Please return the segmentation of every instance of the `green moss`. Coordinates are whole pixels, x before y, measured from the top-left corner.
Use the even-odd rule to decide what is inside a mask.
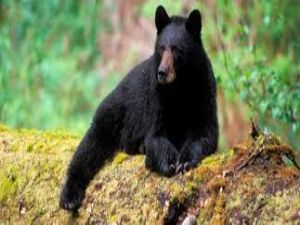
[[[233,158],[235,154],[233,149],[229,149],[231,150],[221,152],[217,154],[213,155],[207,157],[202,160],[201,165],[205,165],[214,167],[215,166],[219,166],[223,163]]]
[[[219,165],[219,160],[220,160],[219,156],[209,156],[205,158],[204,158],[201,163],[203,165],[214,166]]]
[[[112,163],[117,165],[122,163],[127,159],[128,159],[129,156],[125,153],[121,152],[119,153],[115,156],[115,157],[113,161],[114,162]]]
[[[8,197],[13,198],[17,192],[19,188],[23,187],[25,183],[25,179],[22,175],[20,171],[20,168],[11,162],[11,164],[5,167],[0,170],[0,175],[1,179],[0,180],[0,202],[4,203],[8,198]]]
[[[145,157],[141,155],[131,156],[124,153],[117,154],[112,163],[107,163],[96,176],[89,186],[79,216],[75,222],[79,224],[88,224],[96,222],[102,224],[120,223],[129,224],[163,224],[166,216],[174,212],[174,207],[181,204],[187,207],[186,211],[196,213],[198,224],[223,224],[227,222],[238,223],[241,218],[248,218],[251,224],[256,216],[264,224],[272,223],[271,215],[277,220],[283,223],[290,220],[300,206],[299,182],[300,174],[294,167],[288,167],[281,163],[277,164],[273,158],[288,151],[277,141],[280,139],[269,138],[262,135],[257,141],[250,140],[233,149],[215,154],[205,158],[197,168],[170,178],[162,177],[146,169],[144,163]],[[31,130],[16,130],[4,129],[0,128],[0,223],[24,224],[66,224],[71,222],[68,214],[58,208],[58,200],[65,177],[65,173],[71,157],[79,141],[78,136],[62,132],[42,132]],[[268,147],[262,153],[238,170],[235,169],[248,160],[261,146]],[[21,217],[20,212],[22,207],[26,208]]]
[[[3,204],[5,203],[8,198],[14,195],[17,189],[16,181],[15,183],[12,178],[9,178],[0,174],[0,175],[2,178],[0,180],[0,203]]]

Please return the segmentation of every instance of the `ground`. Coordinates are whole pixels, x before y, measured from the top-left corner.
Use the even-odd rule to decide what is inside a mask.
[[[75,221],[79,224],[180,224],[188,214],[195,215],[198,224],[271,224],[300,224],[300,172],[293,161],[295,152],[273,134],[254,133],[244,142],[230,150],[222,151],[206,158],[197,168],[186,173],[177,175],[171,178],[160,177],[144,168],[144,156],[130,156],[123,153],[119,154],[100,171],[89,187],[82,207],[79,212],[79,217],[74,217],[58,207],[59,196],[65,177],[65,172],[69,161],[81,137],[61,131],[43,132],[32,130],[14,130],[0,125],[0,224],[64,224]]]

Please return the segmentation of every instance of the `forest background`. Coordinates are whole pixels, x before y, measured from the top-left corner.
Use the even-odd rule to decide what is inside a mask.
[[[204,0],[200,1],[186,0],[159,1],[155,0],[43,0],[0,0],[0,123],[16,128],[35,128],[43,130],[56,129],[64,129],[81,135],[88,127],[96,107],[134,65],[152,55],[156,33],[154,22],[154,13],[158,4],[164,5],[169,14],[187,15],[193,8],[198,8],[202,14],[202,37],[204,45],[212,62],[218,85],[218,106],[221,138],[219,148],[223,149],[236,143],[245,137],[252,117],[266,131],[276,132],[295,148],[299,150],[300,138],[300,29],[296,29],[300,22],[300,3],[296,0],[245,1],[239,0]]]

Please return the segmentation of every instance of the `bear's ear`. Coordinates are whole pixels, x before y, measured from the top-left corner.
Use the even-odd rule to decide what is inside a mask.
[[[202,24],[201,19],[201,15],[199,10],[193,10],[190,14],[188,18],[187,17],[186,26],[185,24],[187,31],[188,31],[193,35],[198,36],[200,35]]]
[[[155,17],[155,22],[157,30],[158,35],[162,30],[170,21],[170,19],[164,7],[160,5],[159,5],[156,10]]]

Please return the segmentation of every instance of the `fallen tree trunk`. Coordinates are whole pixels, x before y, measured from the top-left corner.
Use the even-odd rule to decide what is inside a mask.
[[[263,134],[257,128],[253,127],[249,139],[232,149],[205,158],[196,169],[168,178],[159,176],[144,169],[144,156],[130,156],[120,153],[99,172],[95,179],[90,184],[82,207],[76,219],[58,207],[58,199],[65,176],[65,172],[70,158],[78,143],[79,137],[63,132],[43,132],[28,130],[12,130],[0,125],[0,224],[65,224],[69,223],[88,224],[183,224],[195,224],[194,219],[200,224],[300,224],[300,174],[293,150],[282,142],[279,138],[271,134]]]

